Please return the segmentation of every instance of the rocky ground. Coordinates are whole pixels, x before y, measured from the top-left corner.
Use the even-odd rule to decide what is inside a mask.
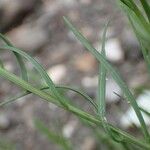
[[[120,10],[115,0],[30,0],[0,0],[0,17],[1,21],[0,28],[0,32],[5,34],[15,46],[24,50],[29,53],[39,61],[46,69],[48,73],[55,83],[58,84],[70,85],[84,89],[95,100],[97,89],[97,83],[98,63],[91,54],[84,49],[82,45],[78,42],[70,31],[66,27],[63,21],[62,17],[67,16],[93,44],[95,48],[100,49],[101,43],[100,37],[101,37],[104,27],[108,20],[111,19],[111,24],[108,29],[106,45],[106,51],[107,59],[119,69],[122,76],[134,93],[139,93],[139,89],[148,88],[148,77],[147,72],[138,43],[131,30],[124,15]],[[14,103],[0,109],[0,135],[5,140],[15,144],[18,150],[41,150],[44,146],[44,150],[57,150],[58,148],[51,142],[50,142],[35,128],[33,120],[36,118],[40,119],[52,130],[63,133],[63,135],[70,139],[76,150],[90,150],[99,149],[103,145],[98,144],[96,140],[92,135],[92,131],[82,125],[76,117],[57,107],[51,104],[48,104],[35,96],[27,96]],[[131,124],[129,123],[124,127],[124,122],[123,114],[127,111],[128,105],[119,97],[114,94],[115,92],[122,96],[121,90],[109,75],[108,76],[106,90],[108,120],[117,126],[126,128]],[[11,83],[0,78],[0,99],[2,100],[18,93],[22,90],[15,86]],[[0,58],[5,62],[4,64],[7,69],[12,72],[18,74],[18,69],[16,63],[9,52],[2,52]],[[87,111],[92,111],[92,108],[78,96],[71,92],[67,92],[68,95],[78,106]],[[32,83],[36,85],[40,81],[40,77],[35,75],[35,71],[30,63],[26,62],[30,72],[30,79]]]

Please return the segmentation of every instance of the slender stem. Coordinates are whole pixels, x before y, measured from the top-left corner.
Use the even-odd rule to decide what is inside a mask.
[[[52,96],[44,92],[37,89],[31,85],[27,82],[21,79],[15,75],[11,73],[0,67],[0,76],[1,76],[6,79],[10,81],[24,89],[31,92],[36,95],[40,97],[46,101],[50,102],[58,106],[59,107],[66,109],[66,107],[65,107],[61,104]],[[150,145],[146,143],[143,141],[139,140],[136,138],[132,136],[125,132],[124,132],[117,128],[112,126],[113,125],[108,124],[109,128],[115,132],[119,135],[123,137],[124,142],[126,142],[130,143],[135,144],[143,148],[148,150],[150,149]],[[97,125],[102,125],[102,121],[93,116],[73,106],[69,104],[68,105],[67,110],[71,112],[77,116],[79,116],[79,117],[87,120]]]
[[[69,29],[73,32],[76,37],[88,51],[90,51],[93,56],[95,56],[96,59],[103,64],[103,65],[112,76],[113,78],[122,90],[125,96],[127,101],[130,103],[134,110],[136,114],[141,125],[141,129],[143,133],[144,137],[148,144],[150,141],[150,136],[145,122],[141,112],[140,111],[137,103],[134,96],[129,89],[127,85],[121,77],[119,73],[105,58],[105,57],[98,52],[92,45],[73,25],[65,16],[64,19],[64,20]]]
[[[150,23],[150,7],[149,3],[145,0],[140,0],[141,3],[144,9],[146,14],[149,21]]]

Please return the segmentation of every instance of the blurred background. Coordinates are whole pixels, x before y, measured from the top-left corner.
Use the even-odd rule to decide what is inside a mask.
[[[106,51],[107,59],[119,69],[120,73],[126,82],[138,99],[145,100],[147,95],[150,95],[148,82],[149,83],[146,67],[137,41],[130,27],[126,18],[119,8],[115,0],[25,0],[0,0],[0,32],[6,35],[15,46],[24,50],[38,60],[44,67],[52,79],[57,84],[70,85],[74,87],[78,87],[85,90],[91,98],[95,99],[97,92],[97,83],[98,63],[92,55],[87,51],[83,47],[70,31],[66,27],[63,21],[62,17],[67,16],[82,33],[91,41],[95,48],[101,49],[101,38],[104,27],[108,20],[112,20],[107,32]],[[50,129],[55,132],[60,133],[65,137],[69,139],[73,145],[75,150],[94,150],[105,149],[105,142],[97,139],[93,131],[82,123],[73,115],[51,104],[48,104],[35,96],[31,95],[20,99],[14,103],[0,108],[0,134],[1,140],[0,144],[7,143],[6,145],[13,145],[18,150],[40,150],[44,148],[44,150],[59,150],[58,146],[51,142],[42,134],[38,131],[34,124],[34,119],[38,118]],[[138,127],[137,119],[132,117],[133,113],[123,99],[121,90],[108,73],[106,90],[107,106],[107,117],[109,122],[125,130],[135,132],[133,125]],[[9,97],[13,96],[22,90],[0,77],[0,98],[1,102]],[[0,57],[4,62],[4,67],[19,76],[18,67],[12,54],[8,52],[1,52]],[[67,96],[71,98],[76,105],[86,111],[93,113],[93,108],[79,96],[72,92],[66,92]],[[30,63],[26,62],[29,73],[31,83],[37,86],[43,82]],[[147,117],[146,123],[150,125],[150,121]],[[118,94],[117,96],[114,92]],[[131,116],[132,122],[130,120]]]

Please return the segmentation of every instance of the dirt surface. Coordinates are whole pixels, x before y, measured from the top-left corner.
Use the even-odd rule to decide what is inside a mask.
[[[66,27],[63,21],[62,17],[67,16],[74,24],[92,43],[96,48],[100,47],[101,42],[100,38],[105,25],[110,18],[112,20],[108,31],[108,40],[107,45],[110,49],[108,58],[119,70],[124,79],[133,91],[137,88],[147,84],[148,80],[146,69],[142,56],[139,50],[139,46],[133,34],[128,25],[126,18],[123,14],[114,0],[36,0],[12,0],[0,0],[0,15],[1,21],[0,28],[0,32],[4,33],[12,42],[17,47],[23,49],[37,59],[45,68],[56,84],[70,85],[84,89],[94,100],[96,96],[97,84],[98,63],[90,53],[84,49],[82,45],[78,42],[70,31]],[[59,148],[52,142],[51,142],[35,128],[34,123],[35,118],[42,120],[51,130],[66,135],[73,144],[75,150],[95,150],[104,147],[96,139],[91,130],[86,127],[73,115],[53,105],[46,102],[35,96],[31,95],[19,100],[15,103],[6,106],[0,109],[0,135],[2,139],[15,145],[17,150],[58,150]],[[113,98],[108,91],[107,103],[108,120],[121,128],[119,117],[127,110],[128,106],[123,100],[117,97]],[[0,100],[10,97],[21,91],[21,89],[0,77]],[[19,73],[15,60],[10,52],[2,52],[0,57],[4,62],[5,67],[10,71],[18,75]],[[84,110],[93,113],[93,108],[87,103],[73,92],[67,92],[67,95],[71,98],[74,103]],[[30,81],[37,86],[38,82],[42,82],[30,63],[27,62],[28,69],[30,70]],[[121,92],[108,74],[108,90],[120,93]],[[111,49],[116,48],[117,53],[113,50],[112,52]],[[121,111],[123,113],[117,113]]]

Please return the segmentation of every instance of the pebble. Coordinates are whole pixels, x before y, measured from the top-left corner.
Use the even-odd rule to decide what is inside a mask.
[[[117,38],[114,38],[107,40],[105,46],[106,56],[109,61],[113,63],[119,63],[123,61],[124,59],[124,53],[119,40]]]
[[[65,78],[67,74],[67,70],[66,66],[62,64],[57,64],[59,65],[56,65],[48,69],[47,72],[50,77],[53,81],[53,82],[57,84],[61,82],[63,78],[64,79]]]
[[[124,113],[120,120],[121,124],[122,127],[127,128],[131,127],[133,123],[134,124],[138,127],[140,127],[140,123],[132,107],[131,107],[126,111],[125,115]],[[150,96],[150,91],[146,90],[136,99],[136,100],[139,106],[146,110],[146,111],[150,112],[150,100],[149,102]],[[142,113],[144,119],[146,124],[149,125],[150,125],[150,120],[149,116],[148,116],[144,113]]]
[[[10,40],[16,47],[21,48],[27,51],[31,51],[36,50],[40,48],[47,43],[48,36],[47,32],[43,29],[37,26],[34,26],[30,24],[25,24],[20,26],[16,28],[15,28],[9,32],[8,31],[8,36]]]
[[[7,115],[3,113],[0,113],[0,130],[4,130],[9,128],[10,124],[10,121]]]
[[[70,121],[65,125],[64,126],[62,130],[63,130],[62,133],[63,131],[63,136],[67,138],[73,137],[72,136],[74,133],[77,126],[77,122],[78,123],[76,120],[72,120]]]
[[[111,78],[107,78],[106,83],[106,97],[107,103],[117,102],[120,98],[118,98],[120,97],[115,94],[116,93],[121,96],[122,94],[122,92],[120,88],[116,82]]]
[[[58,107],[58,106],[52,103],[49,103],[48,105],[50,110],[55,111]]]
[[[76,69],[82,72],[86,72],[84,73],[89,72],[93,72],[96,67],[96,59],[89,53],[84,53],[83,55],[79,56],[75,59],[74,66],[75,64]]]
[[[81,150],[95,150],[96,148],[96,144],[95,140],[91,137],[86,137],[84,141],[83,142],[82,147],[81,145]]]
[[[92,88],[97,86],[98,82],[98,77],[97,76],[91,77],[85,76],[87,77],[85,77],[81,80],[81,84],[86,88]]]
[[[9,71],[11,72],[15,71],[13,70],[15,69],[13,64],[11,63],[13,62],[8,61],[4,63],[4,68]]]

